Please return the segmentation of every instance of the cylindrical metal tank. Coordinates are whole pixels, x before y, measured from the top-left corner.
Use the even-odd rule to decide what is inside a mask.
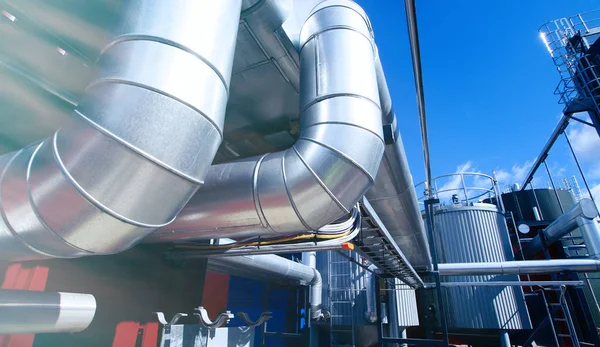
[[[530,189],[511,192],[502,194],[502,198],[506,211],[512,212],[517,221],[535,221],[534,207],[538,209],[543,220],[553,220],[559,217],[563,213],[560,206],[562,205],[563,211],[569,210],[576,202],[572,193],[568,190],[539,189],[531,190]]]
[[[438,263],[498,262],[514,260],[507,228],[504,218],[495,205],[483,203],[475,203],[467,205],[457,204],[437,207],[434,212],[434,235]],[[531,325],[523,293],[520,287],[476,286],[464,287],[446,287],[442,289],[445,305],[448,327],[455,329],[530,329]],[[443,282],[474,282],[519,281],[518,275],[487,275],[485,276],[449,276],[441,278]]]

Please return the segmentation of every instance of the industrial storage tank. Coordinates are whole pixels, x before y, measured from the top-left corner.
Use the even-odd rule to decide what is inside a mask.
[[[489,195],[497,192],[494,181],[490,176],[480,175],[490,183],[489,188],[463,187],[456,188],[466,199],[460,199],[457,194],[453,195],[452,204],[436,206],[433,213],[434,235],[438,263],[504,262],[514,260],[508,230],[505,219],[498,206],[488,203],[477,202],[477,198],[484,194]],[[490,286],[476,285],[480,282],[484,283],[502,281],[520,281],[517,275],[482,275],[478,276],[442,276],[442,282],[452,283],[442,289],[448,328],[453,329],[499,329],[503,330],[530,329],[531,325],[522,288],[517,286]],[[472,283],[468,286],[460,286],[459,282]],[[469,181],[461,177],[460,183]]]
[[[506,212],[512,212],[517,221],[536,221],[536,213],[539,214],[540,219],[550,221],[556,219],[575,204],[576,200],[571,191],[562,189],[537,189],[518,190],[512,191],[501,195]]]

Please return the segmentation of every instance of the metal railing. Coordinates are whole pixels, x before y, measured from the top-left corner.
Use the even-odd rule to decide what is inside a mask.
[[[600,37],[600,9],[566,18],[562,18],[547,22],[539,29],[540,35],[545,44],[560,75],[560,80],[554,93],[559,96],[559,102],[568,106],[572,103],[588,97],[593,98],[600,94],[600,77],[596,70],[599,64],[592,59],[586,52],[590,45]],[[598,109],[598,102],[594,102],[595,105],[589,105]],[[573,40],[579,34],[579,40]],[[583,47],[577,47],[580,43]]]
[[[432,197],[439,200],[441,204],[453,202],[468,205],[474,202],[481,202],[487,199],[489,202],[494,203],[500,208],[500,199],[495,199],[496,196],[500,196],[500,192],[497,183],[496,179],[492,176],[476,172],[462,172],[438,176],[432,179]],[[426,197],[425,194],[418,198],[420,204],[422,204]],[[424,185],[423,181],[414,186],[417,188]]]

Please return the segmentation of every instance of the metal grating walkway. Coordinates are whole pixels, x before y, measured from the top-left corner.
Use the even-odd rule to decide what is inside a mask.
[[[356,244],[356,251],[373,263],[387,275],[397,278],[408,285],[413,288],[420,288],[424,286],[424,283],[410,264],[381,221],[366,198],[363,198],[361,202],[362,228],[360,237]]]

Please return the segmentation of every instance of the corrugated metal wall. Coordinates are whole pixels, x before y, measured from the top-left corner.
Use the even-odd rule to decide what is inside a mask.
[[[507,228],[503,216],[499,213],[494,205],[484,204],[474,204],[474,206],[445,206],[437,210],[434,215],[436,248],[439,263],[493,262],[514,260]],[[531,328],[529,317],[522,290],[518,287],[473,286],[467,287],[443,288],[449,327],[454,328],[526,329]],[[520,279],[515,275],[490,275],[486,276],[448,276],[443,278],[443,282],[473,282],[516,281]]]
[[[419,318],[415,290],[407,285],[402,283],[399,279],[395,279],[395,286],[396,290],[395,292],[397,300],[397,313],[399,326],[404,327],[415,326],[419,326]]]

